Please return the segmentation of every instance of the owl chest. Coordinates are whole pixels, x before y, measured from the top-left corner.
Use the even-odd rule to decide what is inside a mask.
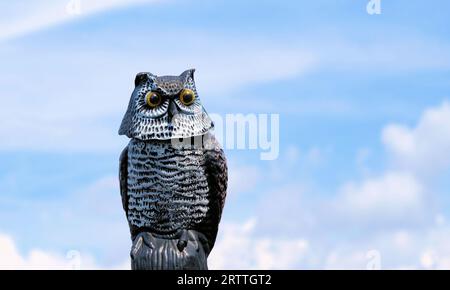
[[[208,211],[208,197],[209,191],[205,169],[203,152],[199,150],[178,149],[173,147],[168,143],[155,143],[132,140],[129,145],[128,168],[128,219],[133,226],[151,228],[157,232],[165,234],[192,227],[204,220]]]

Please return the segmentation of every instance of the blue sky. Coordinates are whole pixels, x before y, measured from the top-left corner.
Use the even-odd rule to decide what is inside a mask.
[[[125,216],[121,209],[117,178],[118,155],[128,140],[116,133],[131,94],[135,73],[146,70],[159,75],[178,74],[188,68],[196,67],[196,83],[204,105],[210,113],[275,113],[280,115],[280,155],[275,161],[261,161],[257,150],[227,150],[230,170],[230,189],[217,244],[210,258],[211,268],[291,268],[365,268],[373,266],[384,268],[450,268],[449,228],[450,118],[449,89],[450,56],[448,2],[444,1],[381,1],[381,15],[369,15],[366,10],[367,1],[257,1],[145,0],[81,1],[81,13],[73,15],[66,10],[67,1],[22,1],[0,3],[0,135],[0,258],[0,267],[57,267],[71,262],[65,254],[73,249],[81,254],[83,268],[127,268],[130,243]]]

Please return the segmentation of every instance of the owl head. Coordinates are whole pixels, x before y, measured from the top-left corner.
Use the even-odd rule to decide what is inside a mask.
[[[135,88],[131,96],[127,111],[122,121],[119,131],[119,135],[125,135],[130,138],[134,138],[142,140],[166,140],[174,138],[187,138],[202,135],[206,133],[213,127],[213,123],[202,106],[195,86],[194,77],[194,69],[190,69],[177,76],[157,76],[150,73],[138,73],[135,79]]]

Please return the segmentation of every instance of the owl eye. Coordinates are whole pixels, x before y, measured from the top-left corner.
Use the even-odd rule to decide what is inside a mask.
[[[148,92],[145,97],[146,103],[149,107],[154,108],[158,106],[161,102],[162,99],[160,95],[155,92]]]
[[[182,103],[187,106],[191,105],[195,100],[195,94],[192,90],[188,89],[183,89],[179,97],[179,98],[181,102]]]

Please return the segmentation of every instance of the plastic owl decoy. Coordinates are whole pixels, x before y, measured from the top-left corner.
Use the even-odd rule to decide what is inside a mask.
[[[194,69],[190,69],[177,76],[157,76],[150,73],[139,73],[135,79],[135,88],[131,96],[129,105],[119,130],[119,134],[128,136],[131,140],[120,156],[119,177],[122,202],[129,225],[132,239],[131,258],[132,269],[207,269],[207,258],[215,243],[226,195],[227,185],[227,166],[224,152],[210,131],[213,127],[213,123],[200,102],[194,80]]]

